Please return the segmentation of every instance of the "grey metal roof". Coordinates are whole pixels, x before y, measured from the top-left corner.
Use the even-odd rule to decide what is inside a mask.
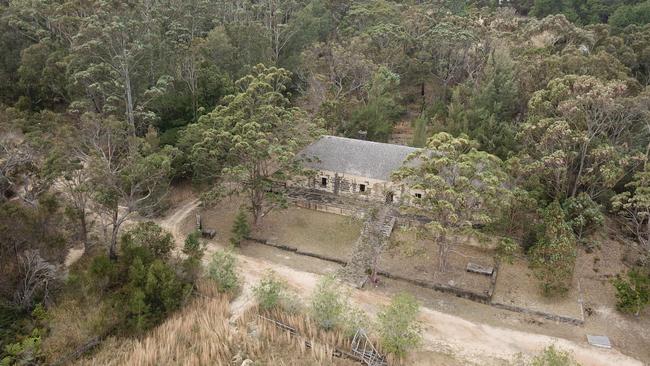
[[[381,180],[390,181],[391,173],[401,167],[408,155],[421,149],[406,146],[360,140],[326,135],[308,146],[298,154],[298,158],[302,159],[305,167],[317,170],[324,170]]]

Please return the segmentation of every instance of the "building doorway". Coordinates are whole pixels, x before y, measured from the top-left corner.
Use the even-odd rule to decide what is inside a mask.
[[[386,194],[385,199],[385,203],[390,204],[392,204],[394,200],[394,193],[392,191],[388,191]]]

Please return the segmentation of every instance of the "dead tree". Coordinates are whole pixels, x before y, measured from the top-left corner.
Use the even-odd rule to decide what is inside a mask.
[[[57,270],[56,266],[46,261],[42,258],[37,250],[29,250],[22,253],[19,257],[19,263],[20,279],[16,290],[14,293],[14,304],[22,309],[26,309],[31,306],[36,295],[41,291],[44,301],[48,300],[50,284],[57,280]]]

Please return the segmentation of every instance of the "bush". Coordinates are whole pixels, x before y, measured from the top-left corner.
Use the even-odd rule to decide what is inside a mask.
[[[419,311],[419,305],[413,296],[408,294],[399,294],[392,299],[391,303],[378,314],[378,323],[382,346],[387,352],[392,353],[399,357],[403,357],[408,350],[418,346],[421,341],[421,327],[416,318]]]
[[[592,200],[588,194],[582,192],[576,196],[568,199],[563,203],[563,208],[566,214],[567,222],[572,228],[578,239],[582,239],[584,235],[586,235],[599,226],[603,224],[604,220],[600,205]]]
[[[40,303],[35,306],[31,313],[27,312],[18,308],[10,307],[0,303],[0,366],[9,365],[28,365],[43,364],[42,339],[47,333],[46,325],[50,318],[49,314]]]
[[[26,365],[39,364],[42,362],[38,362],[41,358],[41,338],[44,331],[38,328],[33,330],[31,335],[26,337],[19,342],[6,345],[3,350],[5,357],[0,360],[0,366],[19,365]]]
[[[286,289],[286,284],[281,280],[276,277],[275,272],[269,270],[264,275],[258,284],[253,289],[258,304],[262,310],[270,310],[276,307],[280,302]]]
[[[322,328],[328,330],[336,327],[342,325],[348,305],[347,296],[341,289],[340,283],[331,274],[322,278],[319,282],[310,299],[309,312],[312,319]]]
[[[244,239],[250,235],[250,228],[246,214],[244,210],[240,208],[238,213],[233,224],[232,231],[231,230],[232,235],[230,239],[231,244],[235,246],[239,246]]]
[[[235,257],[230,251],[218,251],[213,254],[212,259],[208,266],[207,275],[210,279],[214,280],[217,284],[217,288],[219,292],[233,292],[239,287],[239,279],[236,273],[236,268],[237,262]]]
[[[108,256],[100,255],[92,259],[90,266],[88,276],[82,276],[82,283],[84,279],[86,281],[85,285],[94,291],[102,292],[107,290],[112,287],[114,287],[119,280],[119,274],[117,266],[110,260]],[[74,280],[76,277],[72,277],[68,280]]]
[[[496,249],[497,251],[497,257],[498,259],[507,263],[512,264],[514,255],[517,251],[518,247],[517,243],[513,240],[509,238],[503,238],[498,244]]]
[[[140,258],[136,257],[129,269],[128,275],[129,283],[124,289],[124,295],[122,301],[122,306],[126,311],[126,326],[129,330],[139,333],[158,323],[174,310],[178,309],[189,295],[191,287],[183,283],[170,265],[158,259],[154,261],[148,266],[144,265]]]
[[[543,230],[538,242],[533,246],[529,252],[529,258],[536,277],[540,280],[540,285],[545,296],[560,295],[566,293],[569,289],[574,269],[576,253],[573,232],[565,220],[564,212],[558,202],[553,202],[543,211]]]
[[[155,259],[168,260],[174,245],[174,240],[171,234],[152,221],[139,223],[121,237],[122,251],[127,262],[132,258],[137,256],[142,258],[145,263],[151,262]]]
[[[350,338],[354,337],[354,336],[359,329],[367,329],[371,323],[369,318],[367,314],[361,309],[357,307],[351,306],[348,303],[343,319],[343,324],[342,329],[345,336]]]
[[[558,349],[553,345],[552,345],[545,348],[542,353],[533,358],[529,366],[578,366],[578,364],[573,358],[570,353]]]
[[[200,241],[200,231],[194,231],[188,235],[184,243],[184,248],[183,246],[182,252],[189,257],[201,259],[204,253],[204,248]]]
[[[184,270],[188,281],[194,283],[200,274],[201,270],[201,260],[203,257],[205,249],[200,240],[200,231],[194,231],[188,235],[185,241],[182,252],[187,256],[183,262]]]
[[[153,222],[144,222],[136,225],[121,237],[121,252],[117,262],[111,261],[104,255],[94,258],[87,274],[82,273],[73,281],[78,283],[94,292],[98,287],[104,292],[99,295],[117,311],[109,312],[108,317],[116,317],[114,324],[127,334],[139,334],[158,324],[183,304],[190,295],[192,286],[182,275],[182,268],[177,267],[178,263],[171,260],[171,253],[174,243],[172,235]]]
[[[628,272],[625,279],[619,275],[612,281],[612,283],[616,290],[617,308],[621,312],[633,314],[637,316],[650,301],[650,277],[646,274],[644,274],[637,270],[633,269]]]

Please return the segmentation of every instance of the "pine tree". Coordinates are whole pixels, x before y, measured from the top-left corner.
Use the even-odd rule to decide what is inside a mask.
[[[237,215],[233,224],[232,231],[231,230],[232,235],[230,239],[231,244],[235,246],[239,246],[242,240],[243,240],[250,235],[250,228],[245,211],[240,209]]]

